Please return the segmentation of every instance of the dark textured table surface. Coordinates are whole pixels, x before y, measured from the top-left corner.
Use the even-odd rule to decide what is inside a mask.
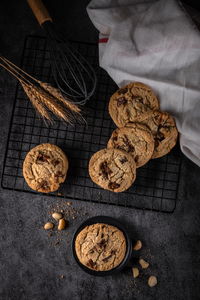
[[[68,229],[59,234],[55,230],[52,236],[42,229],[43,223],[50,219],[50,212],[52,208],[66,209],[66,201],[44,196],[28,194],[1,189],[0,198],[0,300],[11,299],[15,300],[20,299],[114,299],[156,299],[163,300],[200,299],[200,199],[200,169],[186,158],[184,157],[181,174],[179,196],[176,211],[172,214],[165,214],[153,212],[129,209],[72,201],[72,207],[67,208],[69,224]],[[136,280],[132,279],[131,269],[127,269],[115,276],[110,276],[105,278],[93,277],[84,273],[77,265],[72,256],[70,245],[73,233],[80,222],[91,216],[99,215],[101,214],[116,217],[126,224],[132,236],[142,240],[144,245],[141,255],[150,262],[150,268],[146,271]],[[3,1],[0,4],[0,52],[18,65],[20,61],[25,37],[29,34],[41,34],[41,31],[25,1]],[[86,12],[87,1],[73,0],[68,7],[67,1],[49,1],[48,5],[59,26],[69,38],[86,41],[97,41],[98,34],[89,19]],[[16,85],[16,81],[5,72],[0,69],[0,125],[1,131],[0,154],[1,174],[7,139],[10,119]],[[150,289],[146,283],[149,274],[157,275],[159,284],[154,288]]]

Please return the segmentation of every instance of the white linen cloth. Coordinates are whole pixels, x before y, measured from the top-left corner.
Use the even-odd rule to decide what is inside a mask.
[[[140,81],[151,86],[159,98],[161,109],[170,113],[175,117],[178,129],[180,133],[180,145],[183,153],[200,167],[200,34],[188,15],[179,3],[174,0],[145,0],[92,0],[87,7],[87,11],[91,20],[100,33],[99,48],[99,62],[101,67],[105,69],[116,83],[120,87],[132,81]]]

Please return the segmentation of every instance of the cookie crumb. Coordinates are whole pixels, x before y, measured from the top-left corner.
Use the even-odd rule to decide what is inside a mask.
[[[52,214],[52,216],[55,220],[59,220],[63,218],[61,217],[63,217],[61,213],[55,212]]]
[[[139,276],[139,269],[135,267],[132,268],[133,277],[136,278]]]
[[[60,219],[59,222],[58,226],[58,230],[64,230],[66,226],[66,222],[65,219]]]
[[[147,269],[149,267],[149,263],[145,261],[145,260],[141,258],[140,260],[139,258],[139,264],[141,265],[142,269]]]
[[[150,276],[148,279],[148,283],[149,287],[155,287],[153,286],[157,285],[157,277],[155,276]]]
[[[142,247],[142,243],[139,239],[135,244],[133,248],[133,250],[137,251],[141,249]]]
[[[47,230],[52,229],[54,226],[54,224],[50,222],[48,222],[44,225],[44,229]]]

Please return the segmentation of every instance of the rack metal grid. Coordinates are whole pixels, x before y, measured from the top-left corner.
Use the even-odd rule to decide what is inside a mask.
[[[95,95],[88,102],[84,108],[87,124],[83,125],[67,125],[56,119],[54,124],[47,127],[35,112],[30,102],[25,95],[20,85],[17,86],[16,94],[12,114],[8,139],[3,168],[1,184],[3,188],[13,190],[33,193],[37,193],[30,189],[24,180],[22,172],[22,167],[23,161],[28,151],[35,146],[41,143],[52,143],[61,147],[68,156],[70,165],[69,172],[67,179],[58,192],[49,194],[50,196],[115,205],[125,207],[152,210],[171,213],[175,210],[177,197],[181,166],[181,153],[178,146],[173,149],[170,154],[158,159],[151,160],[144,166],[137,170],[137,178],[133,186],[125,192],[121,193],[115,193],[108,191],[102,189],[92,182],[88,174],[88,162],[92,154],[100,149],[105,148],[108,140],[115,126],[108,113],[108,100],[117,87],[104,70],[99,67],[98,62],[98,48],[96,44],[81,43],[73,42],[73,46],[92,63],[96,71],[98,79],[98,83]],[[44,81],[53,83],[53,79],[51,73],[47,44],[45,38],[36,36],[28,36],[25,42],[22,60],[22,68],[37,78]]]

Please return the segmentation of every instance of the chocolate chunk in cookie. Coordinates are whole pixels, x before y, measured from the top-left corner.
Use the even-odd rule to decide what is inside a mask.
[[[108,142],[107,147],[110,148],[114,148],[126,151],[132,155],[135,161],[136,165],[136,167],[140,167],[145,164],[151,159],[154,149],[154,139],[152,134],[149,128],[146,126],[139,123],[130,123],[125,127],[119,128],[115,130],[114,131],[111,136],[110,140]],[[124,160],[123,157],[121,162],[125,161]]]
[[[166,112],[157,111],[153,111],[150,117],[142,122],[144,124],[150,128],[152,132],[155,142],[155,146],[152,158],[158,158],[163,156],[170,152],[172,148],[176,145],[178,134],[174,118],[168,113]]]
[[[155,110],[159,109],[159,105],[158,100],[156,96],[149,86],[139,82],[133,82],[118,90],[111,96],[109,104],[109,112],[111,117],[115,123],[119,127],[124,127],[127,123],[134,122],[140,122],[148,117],[152,110]]]
[[[103,149],[94,154],[91,158],[89,164],[89,173],[92,180],[103,188],[115,192],[121,192],[127,189],[131,186],[134,181],[136,177],[136,167],[135,162],[132,156],[124,151],[117,149]]]
[[[95,271],[107,271],[112,269],[118,266],[123,260],[125,256],[126,252],[126,240],[123,232],[116,227],[106,224],[101,223],[97,223],[88,226],[81,230],[77,236],[75,242],[75,249],[78,260],[79,259],[80,263],[91,269]],[[104,239],[101,238],[103,233]]]
[[[65,180],[68,168],[68,161],[66,156],[62,150],[58,147],[54,145],[50,144],[41,144],[30,150],[26,156],[23,165],[23,174],[25,179],[27,183],[32,189],[37,191],[46,193],[55,191],[59,188],[60,184]]]

